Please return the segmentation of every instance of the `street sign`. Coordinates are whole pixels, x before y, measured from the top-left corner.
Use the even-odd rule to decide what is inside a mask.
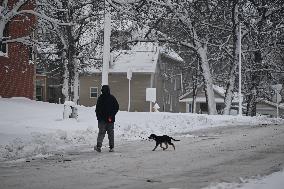
[[[155,102],[156,102],[156,88],[146,88],[146,101]]]
[[[280,103],[282,99],[282,95],[281,97],[280,93],[282,89],[282,84],[275,84],[277,85],[273,85],[271,86],[274,91],[275,89],[275,95],[273,97],[273,101],[277,103]]]
[[[277,85],[273,85],[271,86],[273,90],[274,90],[279,93],[280,92],[282,88],[282,84],[275,84]]]
[[[132,76],[132,69],[130,67],[127,72],[127,79],[131,80]]]

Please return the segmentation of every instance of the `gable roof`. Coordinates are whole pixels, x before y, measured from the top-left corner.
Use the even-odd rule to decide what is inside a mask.
[[[215,101],[220,103],[223,102],[224,102],[225,95],[224,90],[223,88],[215,85],[213,85],[213,89],[214,93],[218,95],[219,96],[219,100]],[[190,91],[179,97],[179,101],[181,102],[185,102],[190,101],[192,100],[192,96],[193,90],[190,90]],[[206,98],[204,97],[197,97],[197,99],[195,100],[202,102],[206,102]],[[202,86],[203,85],[201,85],[200,84],[197,88],[199,91]]]
[[[158,60],[159,53],[158,48],[154,48],[153,50],[146,50],[141,49],[126,51],[122,51],[118,53],[116,52],[113,56],[113,62],[110,67],[109,71],[112,72],[127,72],[129,68],[130,70],[131,68],[132,72],[153,73],[155,72]]]
[[[259,102],[262,103],[263,103],[275,108],[277,108],[277,103],[266,100],[263,100]],[[282,103],[280,103],[278,107],[280,108],[278,109],[284,109],[284,104]]]
[[[218,94],[221,98],[225,99],[225,94],[226,90],[222,87],[215,85],[213,85],[213,90],[215,94]],[[186,93],[179,97],[179,101],[182,102],[184,102],[191,99],[189,98],[192,98],[192,90],[190,90],[190,91]],[[238,103],[239,101],[239,97],[237,92],[234,92],[233,96],[232,103]],[[204,85],[199,85],[198,88],[199,89]],[[223,100],[222,102],[224,102]],[[186,99],[188,100],[185,100]],[[219,101],[220,103],[220,100]]]
[[[111,64],[109,68],[109,73],[127,73],[128,69],[130,69],[135,73],[155,73],[158,61],[159,55],[160,53],[164,53],[163,48],[159,47],[153,43],[139,43],[134,46],[133,46],[131,50],[125,50],[117,51],[112,53],[111,62]],[[92,73],[100,73],[102,72],[102,68],[93,68],[89,67],[84,69],[85,72]],[[167,56],[171,56],[176,60],[181,61],[182,59],[173,51]]]

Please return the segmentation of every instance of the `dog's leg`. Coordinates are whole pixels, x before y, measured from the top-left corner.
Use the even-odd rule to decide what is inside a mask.
[[[151,151],[155,151],[155,150],[158,146],[159,145],[156,141],[156,145],[155,148]]]
[[[167,149],[163,147],[161,142],[160,146],[163,150]]]
[[[157,144],[154,149],[151,151],[155,151],[156,147],[157,149]]]
[[[172,143],[168,143],[173,146],[173,147],[175,151],[175,145]]]
[[[168,143],[166,141],[165,145],[166,143],[166,148],[163,148],[163,150],[166,150],[168,147]]]

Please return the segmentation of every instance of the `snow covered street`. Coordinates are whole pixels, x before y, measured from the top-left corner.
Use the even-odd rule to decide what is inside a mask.
[[[189,188],[194,189],[206,187],[222,182],[244,182],[243,179],[266,175],[282,170],[284,162],[284,125],[262,125],[258,126],[226,127],[219,127],[190,132],[193,137],[174,137],[182,140],[176,143],[176,152],[170,146],[169,150],[163,151],[159,148],[154,152],[150,151],[154,148],[154,142],[145,140],[138,141],[120,142],[117,144],[115,153],[109,153],[106,148],[100,153],[94,152],[91,148],[84,152],[79,153],[75,149],[61,154],[57,154],[49,157],[30,159],[16,163],[4,162],[0,163],[0,188],[42,188],[75,188],[145,188]]]

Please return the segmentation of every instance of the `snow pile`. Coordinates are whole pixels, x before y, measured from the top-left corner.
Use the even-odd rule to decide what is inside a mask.
[[[171,113],[157,112],[153,113],[143,112],[138,113],[136,112],[118,112],[118,118],[116,124],[118,128],[119,135],[121,139],[131,140],[135,139],[144,138],[148,136],[152,133],[160,135],[166,134],[173,135],[188,134],[192,131],[200,129],[204,129],[210,127],[224,126],[245,125],[272,124],[276,123],[278,121],[275,119],[268,119],[265,117],[245,117],[217,115],[212,116],[208,115],[204,115],[187,113]]]
[[[0,98],[0,160],[8,160],[35,156],[40,154],[45,155],[51,153],[63,152],[75,148],[79,150],[89,149],[95,144],[98,131],[94,107],[88,107],[78,106],[78,119],[62,119],[64,106],[61,104],[51,104],[43,102],[38,102],[22,98],[11,98],[13,99]],[[253,117],[224,116],[220,115],[214,116],[202,115],[186,113],[165,113],[157,112],[153,113],[145,112],[118,112],[115,126],[115,141],[122,142],[125,140],[145,140],[152,133],[160,135],[166,134],[174,136],[190,136],[191,131],[210,127],[234,125],[246,125],[273,124],[278,121],[275,119],[269,119],[265,117]],[[107,144],[107,139],[104,143]]]
[[[283,181],[284,175],[284,171],[281,172],[277,172],[270,175],[262,178],[262,177],[254,179],[240,179],[242,183],[221,183],[209,186],[203,189],[283,189],[284,183],[284,179]]]

